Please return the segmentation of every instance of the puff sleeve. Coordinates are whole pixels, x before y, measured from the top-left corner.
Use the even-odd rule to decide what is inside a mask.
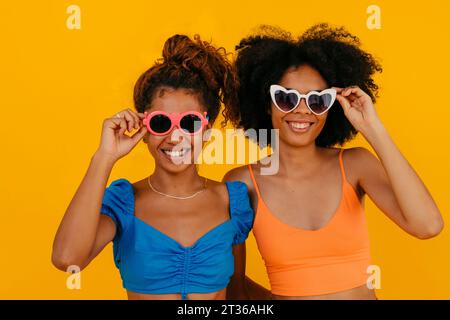
[[[104,194],[101,207],[101,214],[104,214],[110,217],[114,222],[116,226],[116,238],[120,238],[123,233],[127,228],[130,222],[131,217],[134,215],[134,193],[132,184],[127,179],[119,179],[112,182],[109,187],[106,188]]]
[[[230,211],[231,219],[234,223],[236,230],[233,245],[238,244],[245,242],[252,227],[253,226],[254,214],[253,210],[251,206],[247,188],[246,184],[240,181],[234,181],[230,182],[225,182],[227,186],[229,191],[230,203]]]

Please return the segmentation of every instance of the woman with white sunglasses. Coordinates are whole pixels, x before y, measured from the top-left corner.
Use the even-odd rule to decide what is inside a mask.
[[[259,162],[231,170],[225,177],[225,181],[240,180],[245,182],[249,188],[255,215],[253,230],[259,250],[265,263],[271,287],[271,293],[245,276],[245,244],[236,248],[239,257],[236,261],[236,273],[230,286],[229,297],[288,299],[376,299],[373,288],[367,283],[371,264],[370,245],[364,210],[364,199],[367,194],[385,215],[406,232],[420,239],[431,238],[440,233],[443,227],[443,218],[426,187],[396,146],[375,110],[374,103],[378,88],[373,79],[374,74],[381,71],[381,66],[371,55],[360,48],[358,39],[343,28],[333,28],[325,24],[318,24],[309,29],[297,41],[281,30],[266,28],[264,33],[244,38],[237,47],[236,67],[240,80],[239,103],[239,117],[232,119],[236,126],[246,129],[278,129],[278,140],[268,142],[279,155],[279,171],[272,175],[260,175],[263,164]],[[369,143],[379,159],[365,148],[337,149],[360,132]]]

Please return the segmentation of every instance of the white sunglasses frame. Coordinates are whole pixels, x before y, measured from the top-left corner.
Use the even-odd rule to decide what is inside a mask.
[[[336,99],[336,93],[337,95],[336,89],[332,88],[325,89],[319,92],[317,91],[311,91],[306,94],[300,94],[297,90],[293,89],[287,89],[280,85],[272,84],[270,87],[270,95],[273,103],[280,111],[284,113],[288,113],[294,111],[300,104],[302,98],[305,98],[306,106],[313,114],[317,115],[321,115],[327,112],[331,107],[334,103]],[[285,111],[280,108],[276,102],[275,95],[275,91],[282,91],[287,94],[292,93],[296,94],[298,98],[298,101],[295,107],[288,111]],[[314,94],[320,96],[326,94],[330,94],[332,99],[330,104],[326,110],[320,113],[314,112],[310,107],[308,101],[309,96]]]

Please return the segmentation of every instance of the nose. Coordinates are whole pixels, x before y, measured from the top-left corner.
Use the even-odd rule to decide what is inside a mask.
[[[169,143],[176,144],[180,143],[184,139],[184,135],[180,128],[176,127],[174,127],[172,131],[169,135],[168,140],[169,138]]]
[[[311,114],[311,112],[308,107],[307,107],[305,98],[301,98],[299,105],[293,111],[294,113]]]

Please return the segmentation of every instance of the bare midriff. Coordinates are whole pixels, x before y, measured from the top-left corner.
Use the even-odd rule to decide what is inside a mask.
[[[311,296],[302,296],[298,297],[292,296],[288,296],[272,295],[272,300],[378,300],[373,290],[368,288],[366,284],[358,287],[351,289],[339,292],[328,294],[319,295]]]
[[[181,300],[181,293],[173,294],[145,294],[127,291],[129,301],[130,300]],[[226,288],[219,291],[210,293],[188,293],[187,296],[189,300],[226,300]]]

